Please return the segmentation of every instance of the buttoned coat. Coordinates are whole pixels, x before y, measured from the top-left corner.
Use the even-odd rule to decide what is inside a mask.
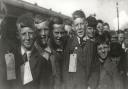
[[[50,83],[49,79],[50,81],[49,77],[50,79],[50,73],[49,68],[50,66],[46,59],[42,57],[35,47],[32,49],[32,50],[29,62],[30,66],[31,74],[32,72],[33,81],[32,81],[25,85],[22,84],[21,73],[19,70],[19,77],[18,75],[19,79],[19,85],[21,89],[49,89],[49,83],[50,85],[49,81]],[[19,58],[21,62],[20,63],[19,65],[21,66],[24,62],[24,61],[20,52],[19,50],[17,53],[17,58]]]
[[[33,81],[32,81],[25,85],[22,84],[21,73],[20,67],[24,64],[24,62],[23,58],[21,54],[21,51],[19,46],[9,45],[9,42],[4,43],[6,42],[1,41],[0,44],[0,89],[49,89],[49,79],[50,81],[49,76],[50,76],[49,65],[47,61],[39,54],[35,47],[33,49],[31,53],[30,59],[29,61],[31,73],[32,73]],[[5,54],[9,53],[8,52],[13,54],[14,55],[15,63],[15,67],[16,79],[12,80],[7,80],[7,72],[5,58]]]

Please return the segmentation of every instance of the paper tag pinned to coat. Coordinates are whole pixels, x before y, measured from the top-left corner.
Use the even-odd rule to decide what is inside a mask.
[[[29,61],[25,62],[25,64],[21,65],[21,76],[23,84],[24,85],[32,81],[33,81],[33,79],[30,67]]]
[[[77,54],[73,53],[74,54],[70,54],[69,67],[69,72],[76,72],[77,68]]]
[[[12,53],[7,53],[9,54],[5,54],[6,67],[7,73],[7,80],[11,80],[16,79],[15,68],[15,61],[14,54]]]

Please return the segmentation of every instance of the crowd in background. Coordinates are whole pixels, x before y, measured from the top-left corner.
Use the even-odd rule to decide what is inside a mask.
[[[48,18],[38,15],[33,16],[31,13],[27,13],[18,17],[17,19],[12,17],[4,17],[0,27],[0,89],[128,89],[128,46],[128,28],[116,31],[110,29],[109,23],[105,22],[102,20],[98,20],[92,16],[86,17],[85,13],[81,10],[76,10],[72,15],[72,21],[68,19],[63,19],[59,17],[55,16]]]

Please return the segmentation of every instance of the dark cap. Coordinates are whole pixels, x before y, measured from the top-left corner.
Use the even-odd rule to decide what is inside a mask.
[[[118,57],[122,55],[123,51],[123,50],[120,43],[116,42],[112,42],[110,45],[110,56],[113,57]]]

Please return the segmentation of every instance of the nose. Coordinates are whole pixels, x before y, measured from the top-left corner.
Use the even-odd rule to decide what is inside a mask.
[[[78,29],[81,29],[81,24],[79,24],[78,27]]]
[[[29,40],[30,39],[30,35],[27,33],[26,35],[26,39]]]
[[[62,36],[62,34],[60,32],[58,35],[58,38],[61,38]]]
[[[42,31],[42,35],[45,35],[45,31],[43,29]]]
[[[102,52],[105,52],[104,48],[103,50],[102,48]]]

